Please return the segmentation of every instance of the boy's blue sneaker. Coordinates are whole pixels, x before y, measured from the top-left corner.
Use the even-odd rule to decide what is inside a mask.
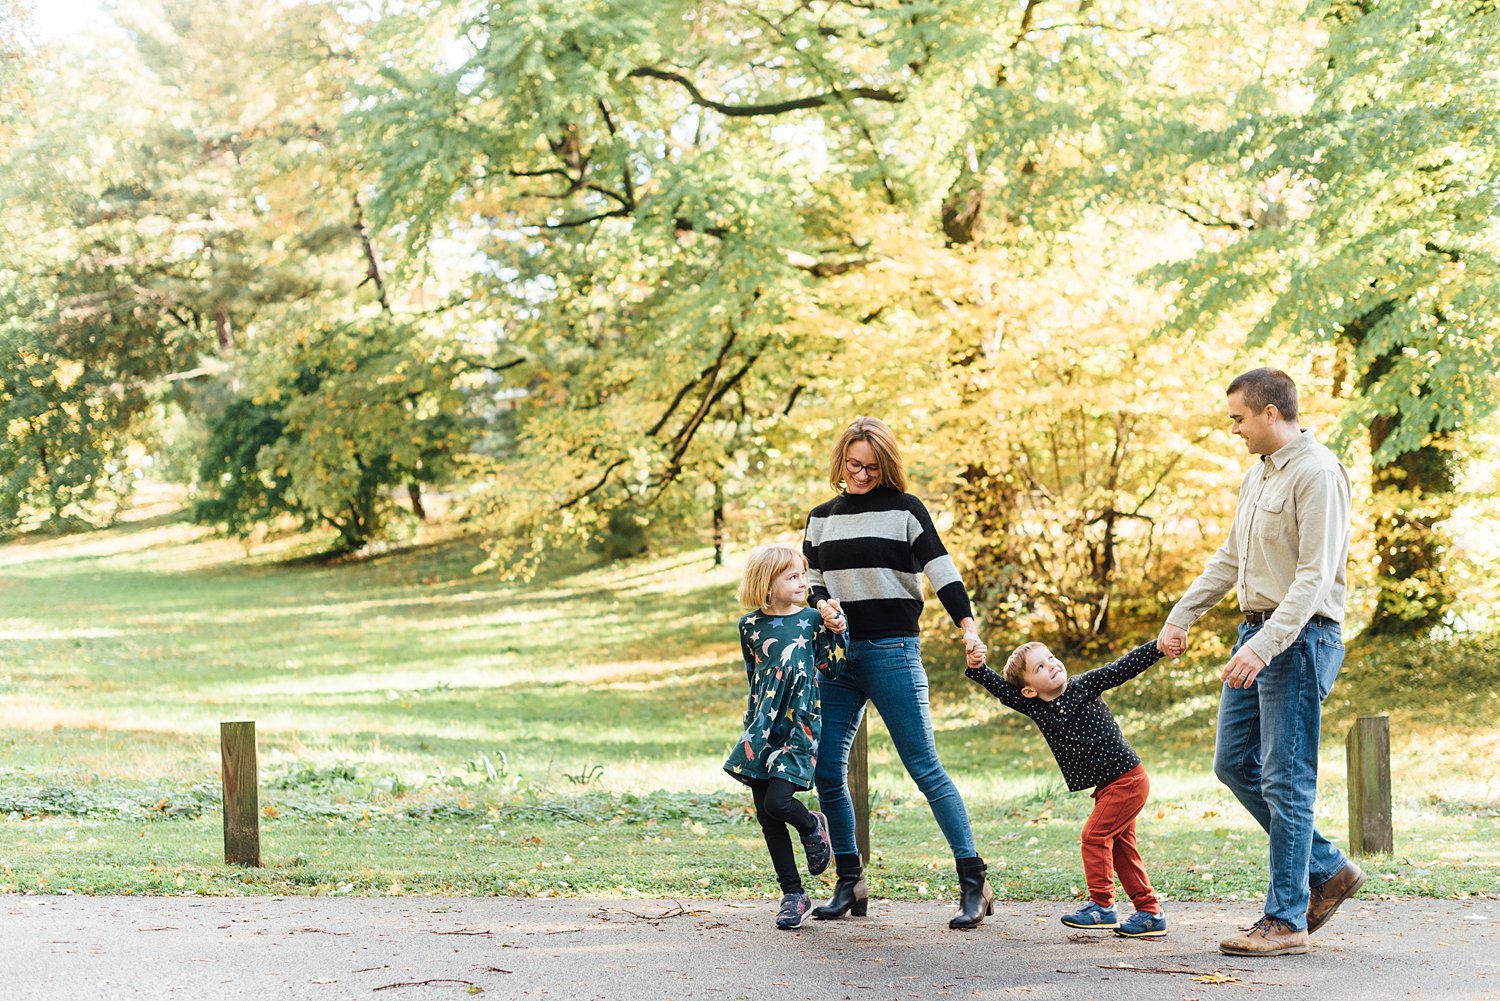
[[[1076,912],[1063,916],[1060,922],[1069,927],[1085,929],[1115,929],[1119,927],[1116,911],[1112,908],[1105,908],[1091,901]]]
[[[1115,934],[1124,937],[1158,937],[1166,934],[1166,925],[1164,914],[1159,914],[1137,910],[1115,929]]]

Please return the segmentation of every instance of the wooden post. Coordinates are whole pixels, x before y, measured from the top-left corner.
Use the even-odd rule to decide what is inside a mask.
[[[1389,716],[1360,716],[1348,732],[1346,744],[1349,797],[1349,852],[1355,856],[1378,853],[1389,854],[1393,853],[1393,835],[1391,793]]]
[[[862,718],[849,758],[848,767],[848,784],[855,817],[855,833],[857,846],[865,865],[871,861],[869,791],[868,778],[868,711]]]
[[[238,722],[221,722],[221,756],[222,760],[224,849],[226,863],[255,867],[261,867],[255,723],[251,721]]]

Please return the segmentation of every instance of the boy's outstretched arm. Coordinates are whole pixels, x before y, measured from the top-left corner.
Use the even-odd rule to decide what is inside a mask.
[[[995,673],[986,665],[967,668],[965,672],[966,677],[987,690],[997,699],[1010,708],[1024,712],[1024,707],[1027,701],[1018,688],[1014,687],[1000,675]]]
[[[1161,659],[1162,653],[1154,639],[1135,648],[1117,660],[1075,677],[1070,683],[1089,695],[1098,696],[1104,691],[1117,686],[1137,676]]]

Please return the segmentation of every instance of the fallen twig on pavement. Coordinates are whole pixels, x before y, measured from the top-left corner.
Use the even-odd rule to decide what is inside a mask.
[[[1120,972],[1135,972],[1171,975],[1186,975],[1192,977],[1195,982],[1210,984],[1253,986],[1272,986],[1285,987],[1290,985],[1248,980],[1244,980],[1239,977],[1217,971],[1204,972],[1196,970],[1097,964],[1098,969]]]
[[[641,914],[622,908],[620,910],[638,920],[655,924],[667,919],[702,915],[707,912],[700,909],[688,910],[679,902],[674,901],[675,907],[655,916]],[[600,913],[604,916],[599,920],[610,920],[607,910],[601,909]]]

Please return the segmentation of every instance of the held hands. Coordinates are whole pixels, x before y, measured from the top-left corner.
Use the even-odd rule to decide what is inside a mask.
[[[980,638],[977,632],[965,632],[963,638],[966,651],[966,657],[967,667],[972,669],[983,666],[987,660],[987,647]]]
[[[1188,639],[1187,630],[1167,622],[1161,630],[1156,643],[1158,650],[1165,656],[1173,658],[1179,657],[1186,651]]]
[[[816,608],[822,618],[825,627],[833,633],[842,634],[847,627],[847,622],[842,610],[840,602],[836,599],[825,599],[817,603]]]
[[[1266,664],[1257,654],[1245,647],[1241,647],[1226,664],[1221,673],[1221,678],[1228,687],[1241,689],[1250,687]]]
[[[1243,689],[1251,686],[1265,665],[1264,661],[1250,649],[1243,647],[1234,654],[1221,671],[1221,680],[1231,688]],[[1188,632],[1180,627],[1169,623],[1164,625],[1157,639],[1157,647],[1164,656],[1175,658],[1183,654],[1187,646]]]

